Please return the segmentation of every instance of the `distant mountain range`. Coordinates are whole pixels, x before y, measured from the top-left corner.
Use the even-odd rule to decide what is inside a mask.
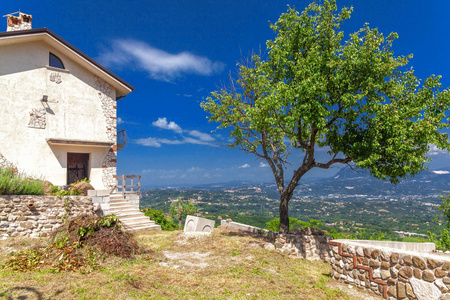
[[[398,199],[417,199],[422,200],[439,198],[439,194],[450,192],[450,170],[446,169],[438,170],[427,170],[413,177],[402,180],[397,184],[392,184],[388,181],[384,181],[371,176],[368,170],[360,170],[356,171],[346,167],[341,170],[333,177],[317,180],[309,182],[301,183],[297,190],[297,195],[316,197],[317,196],[332,198],[346,198],[348,201],[351,198],[359,198],[366,197],[374,200],[378,198],[383,199],[393,198]]]
[[[331,199],[347,201],[358,201],[365,200],[369,201],[384,200],[390,200],[394,199],[399,200],[436,201],[440,199],[439,194],[450,192],[450,168],[446,168],[438,170],[427,170],[413,177],[403,180],[399,183],[395,184],[372,177],[368,170],[360,170],[356,171],[346,166],[333,176],[328,178],[313,179],[301,181],[295,192],[294,196],[305,199]],[[275,183],[259,183],[248,181],[234,181],[224,183],[208,184],[186,187],[169,187],[165,189],[184,190],[200,190],[221,191],[231,189],[241,189],[258,187],[265,190],[273,192],[277,192]]]

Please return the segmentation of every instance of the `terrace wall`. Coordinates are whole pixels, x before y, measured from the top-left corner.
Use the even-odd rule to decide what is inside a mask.
[[[273,233],[276,242],[271,247],[292,258],[302,258],[310,260],[323,260],[331,264],[331,274],[334,279],[371,291],[387,299],[450,300],[450,255],[435,252],[435,245],[431,243],[413,243],[382,241],[335,240],[319,231],[314,229],[300,230],[294,234],[281,234]],[[262,233],[263,229],[226,220],[222,222],[222,226],[255,233]]]
[[[428,243],[421,244],[415,243],[398,243],[397,245],[387,242],[364,244],[365,241],[335,240],[329,242],[331,250],[331,257],[330,262],[332,269],[331,275],[336,279],[371,291],[382,296],[387,299],[417,299],[421,300],[442,299],[450,299],[449,289],[450,285],[450,256],[436,253],[428,253],[430,249],[434,248],[434,244]],[[401,249],[391,248],[393,246],[408,247],[411,249]],[[391,246],[389,247],[383,246],[383,244]]]
[[[84,196],[69,196],[70,200],[66,204],[64,200],[54,196],[15,195],[0,195],[0,235],[17,236],[44,237],[57,228],[63,223],[62,218],[66,213],[68,218],[78,215],[85,214],[95,214],[94,205],[92,201],[92,197]]]

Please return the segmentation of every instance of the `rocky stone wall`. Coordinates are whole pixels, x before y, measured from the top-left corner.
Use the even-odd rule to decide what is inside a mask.
[[[296,234],[278,234],[275,241],[275,249],[292,258],[302,258],[310,260],[323,260],[329,263],[331,251],[330,253],[329,241],[333,238],[331,236],[323,235],[323,233],[319,231],[313,231],[309,230],[308,232],[299,232]]]
[[[91,198],[86,196],[69,196],[70,200],[65,205],[66,201],[55,196],[40,196],[20,195],[16,196],[6,195],[0,195],[0,235],[17,236],[44,237],[50,232],[54,230],[61,225],[63,216],[67,213],[68,218],[78,215],[85,214],[94,214],[94,207]]]
[[[45,129],[46,127],[46,109],[44,108],[35,108],[29,113],[30,117],[28,127],[33,128],[41,129]]]
[[[340,241],[330,241],[331,255],[330,261],[332,269],[331,275],[336,279],[371,291],[382,296],[386,299],[417,299],[422,300],[439,299],[450,299],[449,289],[450,285],[450,256],[431,253],[422,253],[384,247],[374,247],[370,245],[359,244],[355,241],[344,242]]]
[[[117,152],[113,151],[113,149],[110,149],[108,153],[105,158],[104,157],[102,168],[103,166],[102,175],[102,180],[104,187],[109,188],[111,188],[117,185],[116,167],[117,159]]]

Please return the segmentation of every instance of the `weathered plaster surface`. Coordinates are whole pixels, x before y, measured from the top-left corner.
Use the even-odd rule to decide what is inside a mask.
[[[0,167],[5,168],[12,169],[16,169],[15,165],[4,157],[0,152]]]
[[[97,189],[107,188],[103,183],[103,162],[110,149],[106,147],[50,145],[45,140],[50,138],[57,139],[96,141],[101,142],[115,142],[116,124],[115,89],[105,82],[101,83],[96,76],[71,60],[62,53],[42,41],[12,44],[0,46],[0,56],[2,60],[0,68],[0,153],[10,162],[14,162],[19,170],[26,172],[29,176],[42,177],[57,185],[66,185],[67,152],[90,153],[90,174],[91,184]],[[58,56],[64,63],[66,70],[59,70],[49,66],[49,51]],[[30,113],[34,110],[41,111],[45,108],[45,128],[34,119],[30,124]],[[48,103],[41,102],[43,95],[48,95]],[[0,164],[7,164],[0,156]],[[41,129],[36,131],[36,126]]]

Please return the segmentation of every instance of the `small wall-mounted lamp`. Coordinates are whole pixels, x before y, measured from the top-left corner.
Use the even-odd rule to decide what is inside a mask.
[[[47,104],[48,100],[48,95],[43,95],[43,97],[41,101],[44,102],[46,102]]]

